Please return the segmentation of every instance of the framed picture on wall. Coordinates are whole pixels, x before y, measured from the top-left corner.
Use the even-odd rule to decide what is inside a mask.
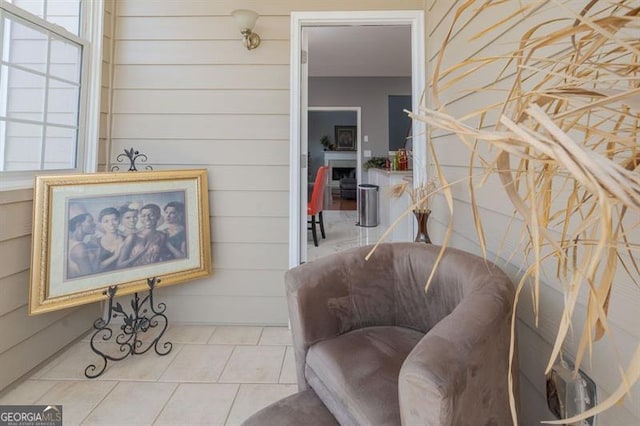
[[[348,125],[350,126],[340,126],[336,125],[335,127],[334,125],[336,150],[342,150],[351,151],[356,150],[356,126]]]
[[[29,314],[37,314],[107,299],[106,289],[117,284],[117,297],[148,289],[147,278],[156,277],[160,279],[159,287],[175,284],[210,274],[212,269],[209,218],[207,170],[176,170],[69,175],[52,175],[38,176],[35,182],[32,247],[31,281],[29,303]]]

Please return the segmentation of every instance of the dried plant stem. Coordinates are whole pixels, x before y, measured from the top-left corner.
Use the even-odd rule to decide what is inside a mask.
[[[526,262],[516,292],[516,304],[526,281],[531,280],[533,307],[538,322],[542,265],[552,260],[566,300],[546,370],[550,370],[558,357],[569,331],[574,324],[574,314],[581,290],[587,293],[587,311],[576,352],[576,369],[593,347],[593,343],[606,335],[615,343],[608,320],[612,292],[618,271],[626,274],[631,282],[640,287],[640,269],[635,257],[640,249],[640,245],[630,234],[640,229],[640,40],[640,5],[631,0],[589,0],[576,12],[562,0],[529,1],[506,13],[494,13],[506,3],[492,0],[466,0],[454,13],[453,20],[436,58],[430,83],[432,108],[421,108],[409,115],[435,128],[455,133],[459,141],[470,150],[468,188],[479,246],[486,258],[488,249],[475,187],[485,183],[490,174],[497,174],[510,202],[524,224],[520,241]],[[537,12],[548,6],[556,7],[561,17],[543,22],[535,22],[523,33],[517,49],[507,54],[471,58],[442,69],[452,36],[475,20],[502,15],[470,38],[475,40],[503,30],[517,20],[536,19]],[[489,67],[500,70],[495,74],[495,82],[467,92],[505,93],[504,102],[496,102],[494,95],[486,106],[456,118],[446,112],[441,96],[474,74],[483,72]],[[576,422],[608,409],[623,397],[640,377],[640,343],[626,371],[621,367],[621,384],[612,395],[593,409],[572,418],[548,423],[559,424]],[[442,246],[448,246],[452,233],[453,202],[452,193],[431,138],[429,151],[450,215]],[[495,153],[491,159],[479,154],[481,143],[491,147]],[[514,308],[510,354],[513,358],[516,312]],[[494,128],[487,128],[486,118],[497,114]],[[514,396],[510,395],[514,425],[517,421]],[[481,179],[475,179],[479,163],[483,169]],[[470,119],[480,119],[474,126],[465,123]],[[505,91],[502,85],[507,81],[513,84]]]

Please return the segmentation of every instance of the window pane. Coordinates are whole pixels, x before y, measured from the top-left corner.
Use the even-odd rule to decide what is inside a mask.
[[[11,19],[5,17],[3,39],[9,41],[8,46],[6,42],[3,42],[3,54],[2,61],[17,65],[40,72],[46,72],[47,53],[48,45],[48,38],[47,34]]]
[[[79,31],[79,20],[77,16],[71,17],[62,16],[60,17],[47,17],[47,21],[51,22],[64,28],[73,34],[78,35]]]
[[[50,46],[51,51],[50,60],[50,74],[73,82],[79,83],[80,79],[80,71],[81,47],[75,44],[61,40],[63,39],[52,38]]]
[[[40,161],[42,141],[42,126],[28,124],[8,122],[5,129],[6,133],[3,141],[5,146],[4,153],[4,170],[10,171],[21,170],[36,170],[40,169]]]
[[[45,17],[44,16],[44,8],[45,0],[14,0],[10,2],[24,10],[41,18]]]
[[[78,87],[52,79],[50,79],[50,84],[48,92],[47,113],[46,122],[60,124],[75,126],[78,124],[77,112],[78,108]]]
[[[77,131],[73,129],[60,128],[48,126],[46,134],[46,144],[45,148],[43,169],[49,170],[56,169],[67,169],[75,167],[75,151],[76,147]]]
[[[13,4],[30,13],[46,20],[51,23],[58,25],[64,28],[75,35],[79,35],[80,0],[12,0]]]
[[[79,35],[80,0],[46,0],[46,15],[45,19],[50,22],[59,25],[74,34]]]
[[[39,75],[26,71],[6,66],[2,66],[0,72],[2,75],[2,87],[6,88],[7,96],[7,100],[1,107],[7,108],[1,112],[0,116],[16,119],[23,119],[43,122],[44,118],[43,112],[44,108],[45,80],[44,76]]]
[[[4,31],[2,35],[2,62],[0,68],[0,171],[59,169],[75,168],[76,164],[76,155],[78,140],[82,46],[62,38],[54,32],[42,27],[37,28],[13,15],[3,12]],[[50,3],[45,3],[44,12],[46,14]]]

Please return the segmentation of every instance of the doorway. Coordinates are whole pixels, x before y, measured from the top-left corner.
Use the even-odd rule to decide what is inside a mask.
[[[411,86],[412,109],[417,110],[422,98],[425,79],[424,60],[425,56],[424,45],[424,13],[421,9],[413,11],[372,11],[350,12],[291,12],[291,63],[290,190],[290,217],[289,266],[292,267],[306,261],[307,231],[306,204],[308,171],[307,167],[308,159],[307,121],[308,105],[307,43],[306,32],[310,27],[358,27],[371,26],[380,27],[405,26],[410,28]],[[426,158],[426,148],[423,124],[415,121],[412,125],[414,164],[414,182],[424,181]],[[358,170],[359,182],[362,182],[362,155],[358,155]],[[380,47],[380,54],[390,50]],[[372,43],[368,48],[375,49],[379,47]],[[363,142],[360,134],[358,142]]]

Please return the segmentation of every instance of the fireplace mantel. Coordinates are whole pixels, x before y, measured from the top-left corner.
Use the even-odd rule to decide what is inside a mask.
[[[340,181],[336,179],[333,179],[333,167],[348,168],[353,168],[354,174],[357,166],[357,151],[324,151],[324,164],[329,167],[328,176],[329,176],[328,183],[329,187],[334,188],[339,187]]]
[[[330,160],[357,160],[357,151],[324,151],[324,157],[325,165],[329,165]]]

